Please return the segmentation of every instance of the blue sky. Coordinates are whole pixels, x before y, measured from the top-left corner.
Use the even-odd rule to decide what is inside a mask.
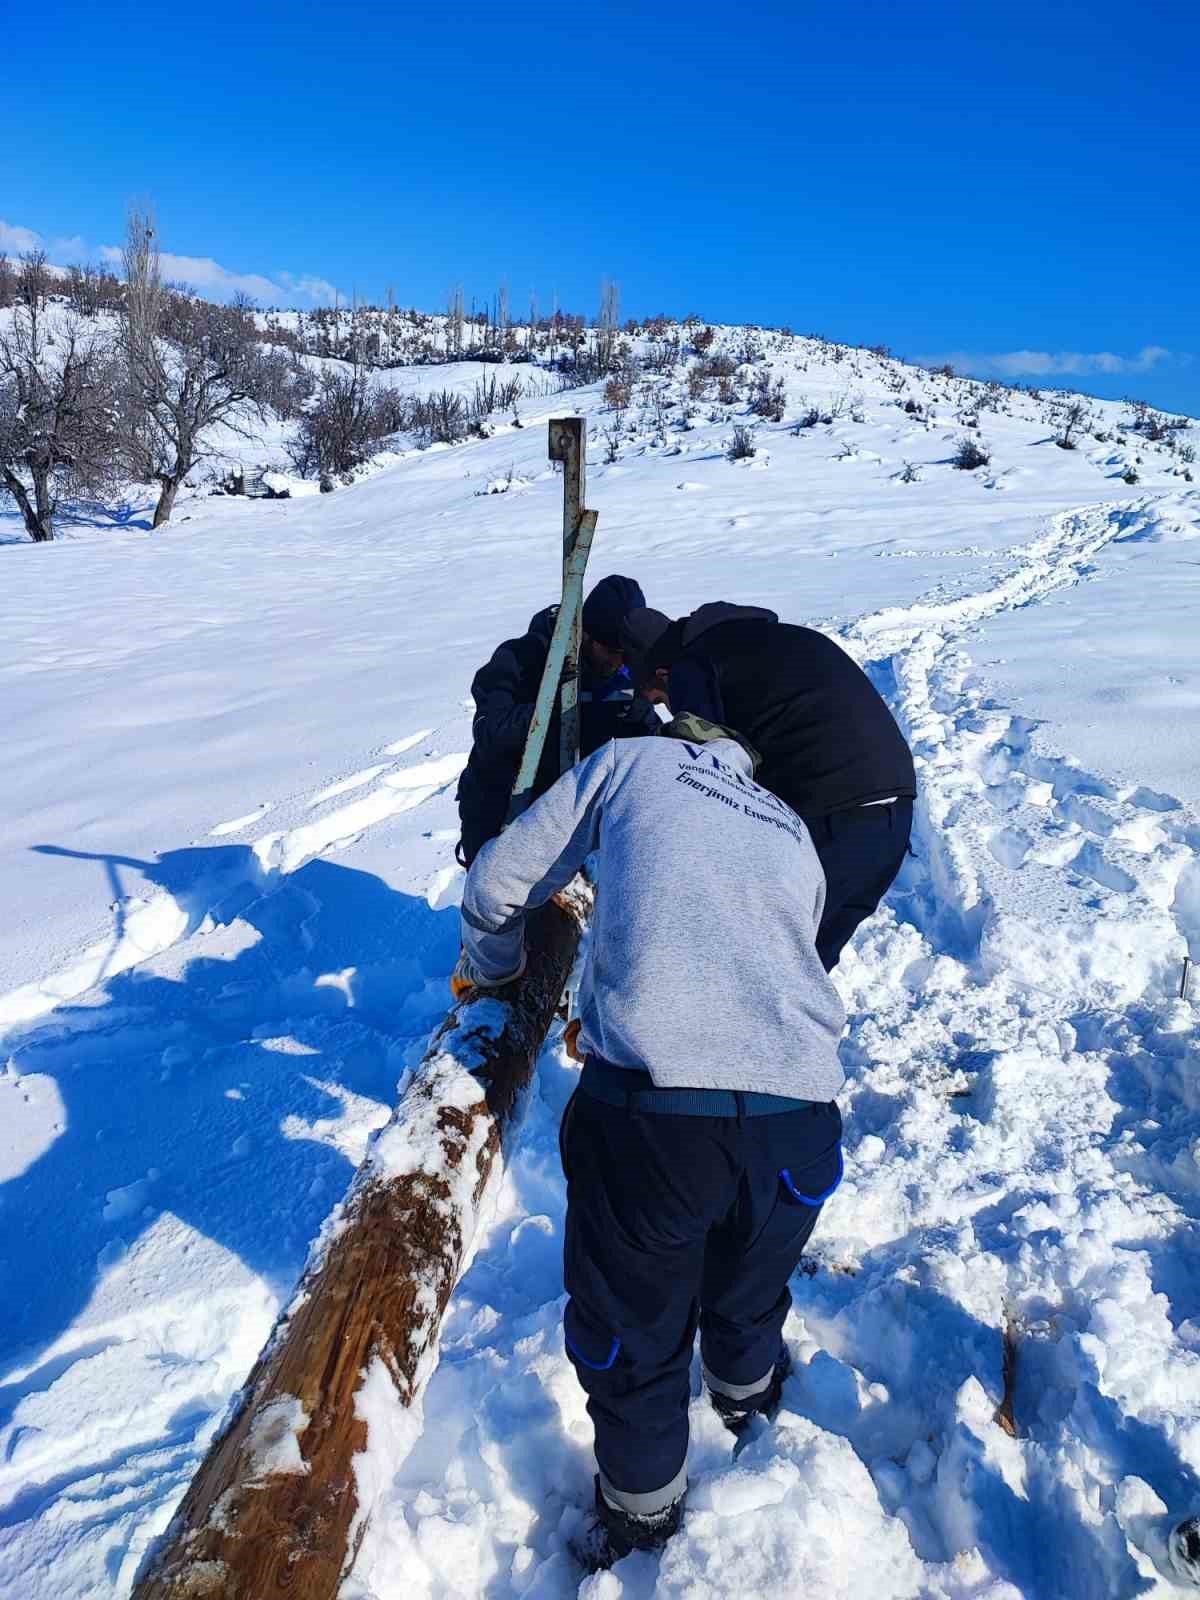
[[[10,249],[35,232],[61,260],[119,242],[126,204],[144,198],[156,206],[164,245],[203,289],[243,280],[264,301],[275,284],[293,304],[338,291],[439,309],[454,282],[483,301],[506,278],[515,308],[537,296],[594,315],[602,275],[619,281],[625,315],[696,312],[713,320],[772,323],[1030,381],[1056,382],[1200,413],[1200,190],[1197,185],[1199,10],[1193,0],[965,5],[933,0],[844,0],[844,4],[595,4],[564,8],[333,6],[301,0],[217,0],[175,7],[54,0],[6,16],[7,57],[29,67],[7,81],[0,204]]]

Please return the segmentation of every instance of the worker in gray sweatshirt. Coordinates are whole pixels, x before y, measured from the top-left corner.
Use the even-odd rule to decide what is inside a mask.
[[[681,717],[659,738],[609,743],[568,773],[476,858],[464,890],[458,985],[499,986],[524,970],[524,915],[564,887],[592,854],[599,891],[579,994],[581,1083],[564,1116],[561,1144],[568,1188],[565,1246],[565,1344],[590,1403],[598,1470],[586,1559],[600,1567],[636,1549],[655,1549],[678,1527],[687,1483],[689,1372],[697,1327],[705,1381],[714,1404],[734,1433],[777,1406],[789,1363],[781,1332],[790,1303],[788,1285],[824,1203],[841,1178],[838,1045],[845,1014],[815,948],[826,884],[806,827],[782,801],[753,782],[755,755],[737,736],[694,717]]]

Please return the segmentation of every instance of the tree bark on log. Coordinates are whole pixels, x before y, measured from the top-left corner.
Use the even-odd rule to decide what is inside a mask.
[[[528,969],[518,981],[454,1008],[433,1038],[389,1125],[377,1136],[344,1201],[325,1225],[289,1307],[285,1310],[223,1429],[212,1444],[164,1537],[144,1565],[131,1600],[334,1600],[355,1555],[373,1508],[360,1504],[353,1457],[367,1446],[368,1425],[356,1401],[369,1370],[383,1362],[401,1406],[416,1401],[434,1368],[441,1319],[471,1248],[481,1204],[500,1152],[504,1131],[532,1074],[574,960],[588,905],[586,895],[570,891],[528,918]]]

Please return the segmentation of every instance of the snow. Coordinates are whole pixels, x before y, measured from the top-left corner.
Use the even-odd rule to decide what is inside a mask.
[[[246,1481],[252,1485],[274,1475],[305,1475],[310,1469],[301,1454],[299,1439],[311,1420],[296,1396],[280,1396],[263,1408],[254,1420],[243,1448],[248,1460],[249,1475]]]
[[[780,1415],[736,1453],[693,1377],[690,1508],[669,1549],[585,1579],[567,1551],[591,1497],[590,1423],[562,1344],[560,1120],[577,1075],[554,1035],[469,1249],[474,1254],[407,1408],[378,1362],[358,1395],[369,1443],[356,1462],[364,1538],[342,1600],[805,1593],[1024,1600],[1179,1594],[1170,1529],[1200,1506],[1200,1070],[1195,1034],[1200,977],[1178,998],[1184,953],[1200,961],[1200,753],[1192,729],[1200,667],[1195,618],[1200,500],[1171,452],[1131,433],[1125,407],[1096,402],[1098,439],[1057,450],[1046,400],[931,376],[862,351],[754,334],[789,391],[783,423],[756,423],[758,456],[734,465],[723,448],[745,407],[675,404],[663,425],[639,399],[616,428],[598,389],[521,404],[522,422],[455,449],[397,450],[336,494],[267,502],[191,495],[161,532],[80,520],[53,546],[4,545],[0,664],[8,756],[0,848],[0,1187],[5,1244],[0,1256],[0,1592],[40,1600],[125,1596],[318,1241],[329,1237],[356,1166],[420,1171],[436,1134],[420,1095],[390,1116],[443,1013],[457,946],[454,786],[469,746],[469,678],[490,650],[555,595],[562,487],[545,460],[545,419],[578,407],[593,423],[588,502],[601,512],[593,573],[634,572],[652,603],[675,613],[713,597],[764,603],[835,631],[887,695],[917,754],[921,788],[914,860],[844,959],[846,1178],[821,1219],[785,1332],[795,1361]],[[298,1400],[258,1441],[273,1471],[300,1463]],[[947,460],[979,401],[991,466],[960,473]],[[459,1038],[429,1068],[441,1093],[474,1103]],[[466,363],[386,374],[409,385],[471,387],[479,368]],[[1014,1435],[1001,1425],[1006,1341],[1015,1352]],[[793,433],[809,403],[840,414]]]

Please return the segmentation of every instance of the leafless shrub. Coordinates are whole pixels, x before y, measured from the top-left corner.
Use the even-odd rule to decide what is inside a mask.
[[[409,430],[412,422],[413,403],[411,397],[390,386],[373,389],[370,402],[373,410],[373,425],[368,444],[374,444],[394,435]]]
[[[819,407],[802,400],[802,408],[792,426],[791,432],[796,436],[809,429],[816,427],[822,420],[822,414]]]
[[[1152,442],[1163,442],[1170,439],[1174,431],[1184,429],[1190,425],[1188,419],[1174,418],[1153,409],[1145,401],[1130,401],[1135,416],[1130,430],[1141,434]]]
[[[333,478],[345,475],[364,461],[379,438],[380,418],[371,395],[368,375],[361,368],[347,371],[326,370],[322,374],[317,392],[306,408],[295,438],[289,448],[294,467],[302,477],[318,477],[323,487],[332,487]]]
[[[470,425],[476,429],[495,411],[514,410],[524,391],[524,387],[520,378],[502,381],[492,373],[476,382],[467,409]]]
[[[738,424],[734,426],[732,437],[726,452],[727,460],[734,461],[753,457],[758,453],[753,431],[749,426]]]
[[[462,396],[449,390],[444,390],[414,402],[411,428],[423,445],[438,443],[454,444],[462,441],[467,435],[467,406]]]
[[[762,369],[757,375],[753,384],[749,405],[753,414],[774,422],[782,422],[786,403],[786,385],[783,377],[773,380],[768,369]]]
[[[735,376],[739,364],[730,356],[723,352],[716,352],[701,360],[695,369],[701,372],[706,380],[718,379]]]
[[[959,441],[952,459],[953,465],[960,470],[971,471],[990,464],[991,457],[982,440],[965,434]]]
[[[831,423],[837,420],[851,410],[852,403],[848,392],[844,392],[834,398],[823,414],[822,421],[826,423]]]
[[[633,395],[632,384],[628,375],[623,373],[612,376],[607,382],[604,391],[605,404],[612,410],[622,413],[630,405]]]
[[[650,344],[643,354],[642,361],[646,370],[658,374],[672,374],[681,359],[681,346],[677,338],[669,338],[659,342]]]
[[[688,369],[686,381],[686,390],[689,400],[698,401],[703,398],[708,381],[701,367],[694,365]]]
[[[738,391],[733,378],[729,376],[722,376],[718,382],[718,399],[721,404],[728,406],[736,404],[738,397]]]

